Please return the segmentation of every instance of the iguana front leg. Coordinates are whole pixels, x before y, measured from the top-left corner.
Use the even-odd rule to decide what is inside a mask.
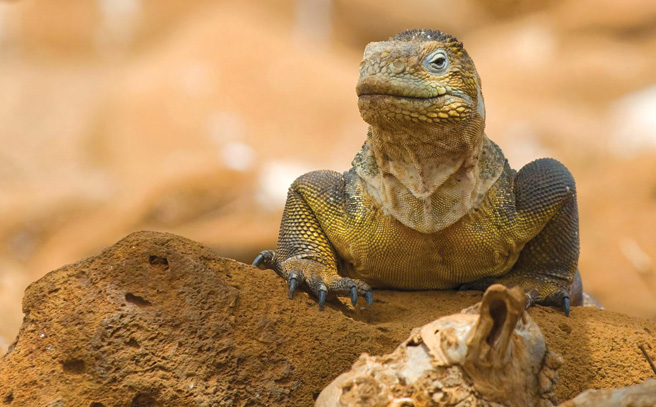
[[[514,190],[516,207],[519,221],[524,223],[522,229],[530,230],[533,225],[545,224],[544,228],[524,246],[516,263],[508,273],[500,277],[483,279],[463,285],[462,289],[473,289],[484,290],[491,284],[500,283],[509,287],[518,286],[523,288],[528,298],[528,305],[539,304],[561,307],[568,316],[571,298],[575,299],[571,305],[578,305],[582,296],[580,284],[573,284],[576,276],[579,253],[579,230],[575,183],[573,177],[564,165],[554,159],[540,159],[526,165],[516,175]]]
[[[329,201],[340,201],[340,196],[333,196],[327,199],[321,195],[326,193],[336,195],[341,188],[335,188],[335,184],[344,181],[339,173],[324,171],[317,171],[302,176],[293,183],[289,190],[281,224],[277,248],[276,252],[268,250],[261,252],[254,261],[254,265],[272,269],[289,283],[289,297],[292,298],[297,287],[305,284],[319,300],[319,308],[322,310],[328,294],[339,296],[350,296],[351,302],[355,306],[359,295],[363,295],[370,306],[373,301],[371,287],[362,281],[340,276],[338,272],[338,258],[316,215],[317,209],[327,212],[331,212],[327,206]],[[319,206],[313,210],[312,203]]]

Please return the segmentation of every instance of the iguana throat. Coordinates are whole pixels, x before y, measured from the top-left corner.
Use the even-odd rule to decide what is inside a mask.
[[[455,148],[446,141],[428,142],[415,134],[406,134],[382,131],[372,127],[369,132],[367,140],[353,161],[353,166],[364,184],[368,193],[382,209],[408,227],[423,233],[433,233],[441,230],[456,222],[480,203],[503,170],[503,155],[499,148],[483,134],[475,143],[459,150]]]

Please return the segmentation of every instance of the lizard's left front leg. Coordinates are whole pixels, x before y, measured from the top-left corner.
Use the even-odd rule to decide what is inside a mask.
[[[571,297],[573,305],[581,305],[582,293],[581,281],[576,281],[579,252],[579,229],[575,182],[567,168],[554,159],[540,159],[528,164],[519,171],[515,180],[515,196],[517,212],[521,223],[528,229],[544,224],[540,232],[524,246],[515,265],[508,273],[500,277],[484,279],[464,285],[468,288],[485,290],[491,283],[500,283],[509,287],[518,286],[523,288],[528,298],[528,305],[536,303],[561,307],[568,316]]]
[[[293,183],[289,190],[281,224],[277,251],[263,251],[252,263],[257,266],[264,266],[272,269],[289,283],[289,298],[293,298],[296,287],[304,284],[319,300],[319,309],[323,308],[327,295],[350,296],[351,302],[355,306],[359,295],[363,295],[367,303],[371,306],[373,298],[370,286],[359,280],[338,275],[338,259],[334,248],[323,230],[318,214],[328,222],[338,222],[342,207],[339,203],[343,198],[340,194],[343,190],[343,180],[342,175],[332,171],[316,171],[300,177]]]

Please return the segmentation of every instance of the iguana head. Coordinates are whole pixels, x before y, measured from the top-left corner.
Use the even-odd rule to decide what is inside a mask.
[[[360,67],[360,77],[356,90],[359,97],[358,105],[363,119],[373,126],[387,127],[397,125],[409,126],[423,124],[434,127],[441,124],[457,124],[469,120],[484,121],[485,111],[480,86],[480,81],[473,62],[461,43],[455,38],[439,31],[425,30],[409,30],[386,41],[367,44]]]

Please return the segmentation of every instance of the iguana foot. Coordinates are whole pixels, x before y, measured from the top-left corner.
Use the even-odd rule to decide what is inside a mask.
[[[486,278],[461,285],[457,288],[462,291],[470,290],[485,291],[490,285],[498,283],[502,284],[510,288],[517,286],[521,287],[524,291],[527,299],[526,308],[536,304],[555,307],[563,312],[565,316],[569,316],[571,303],[570,296],[574,296],[575,302],[571,305],[582,305],[576,302],[577,293],[569,291],[577,289],[574,286],[569,289],[555,284],[551,284],[543,281],[533,282],[529,280],[521,281],[516,281],[516,279],[509,279],[506,275],[498,278]]]
[[[305,285],[318,299],[319,309],[322,311],[328,295],[349,297],[353,306],[357,304],[358,295],[362,295],[369,306],[373,304],[373,295],[371,287],[362,281],[340,276],[337,271],[313,260],[298,258],[291,258],[281,262],[277,260],[275,251],[267,250],[260,253],[252,263],[259,268],[265,268],[272,269],[289,283],[289,298],[292,299],[297,288]]]

